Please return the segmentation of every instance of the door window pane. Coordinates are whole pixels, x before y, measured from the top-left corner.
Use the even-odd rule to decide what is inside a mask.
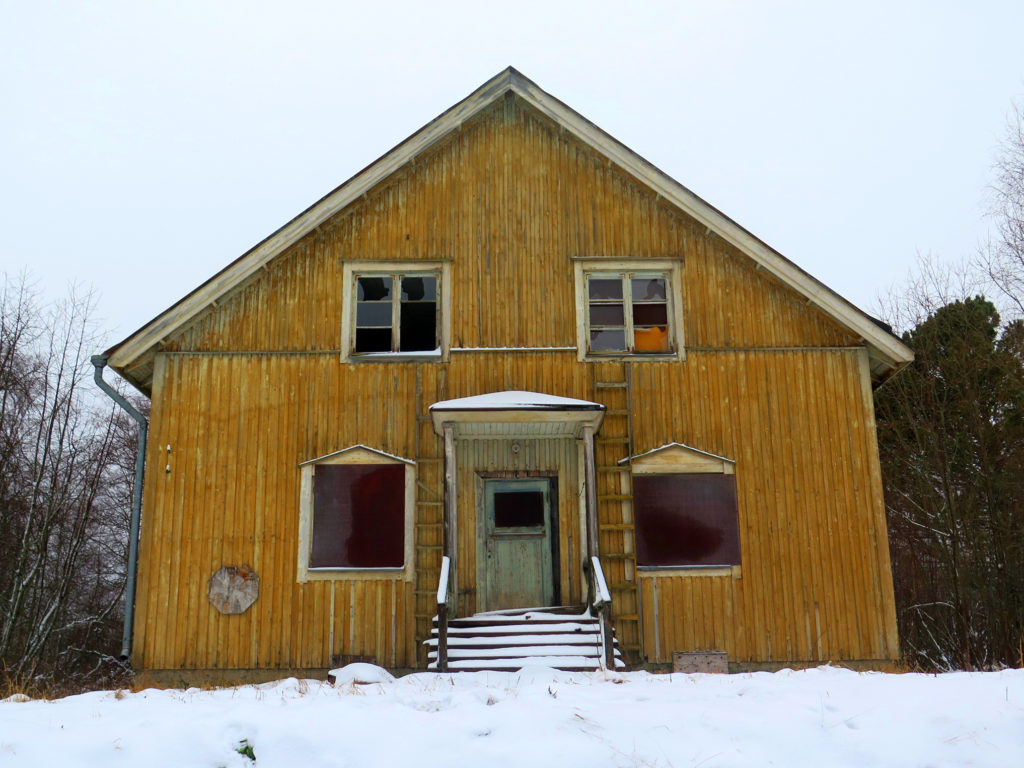
[[[495,492],[493,497],[494,511],[494,525],[495,529],[508,528],[539,527],[545,526],[544,511],[544,493],[540,491],[512,491],[508,492]]]

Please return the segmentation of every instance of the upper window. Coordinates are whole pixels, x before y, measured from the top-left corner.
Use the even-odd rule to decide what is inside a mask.
[[[664,273],[587,273],[588,326],[588,351],[595,353],[665,354],[670,352],[668,296],[667,290],[668,278]]]
[[[413,469],[411,462],[361,446],[356,446],[301,465],[301,503],[299,579],[337,578],[353,574],[401,576],[410,560]]]
[[[661,261],[609,262],[589,260],[577,263],[577,295],[578,341],[581,357],[647,356],[653,358],[676,358],[680,351],[681,325],[678,302],[674,297],[678,284],[678,268],[676,264]]]
[[[397,263],[362,262],[347,264],[345,269],[346,299],[347,308],[342,332],[343,357],[350,361],[366,358],[423,358],[430,359],[443,357],[447,350],[448,315],[445,292],[446,276],[445,265],[434,263]]]

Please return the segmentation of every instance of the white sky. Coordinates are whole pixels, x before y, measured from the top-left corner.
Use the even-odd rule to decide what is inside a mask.
[[[510,64],[853,302],[872,311],[878,293],[903,280],[918,250],[954,259],[973,253],[986,234],[985,191],[1012,101],[1024,99],[1024,2],[894,2],[828,3],[704,2],[645,3],[563,2],[369,4],[292,0],[286,3],[3,0],[0,7],[0,272],[30,270],[46,295],[59,295],[72,280],[100,293],[99,313],[115,340],[129,334],[319,198]]]

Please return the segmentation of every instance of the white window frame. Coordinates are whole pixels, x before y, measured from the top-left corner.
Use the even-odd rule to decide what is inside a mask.
[[[676,475],[709,474],[736,475],[736,464],[734,460],[703,451],[681,443],[674,442],[636,456],[624,458],[617,463],[622,466],[630,466],[630,475],[622,474],[622,494],[632,496],[632,477],[656,475]],[[742,577],[742,565],[700,565],[650,566],[637,564],[637,570],[640,578],[652,578],[670,576],[700,577],[705,576],[730,576],[736,580]],[[737,504],[738,528],[741,562],[743,557],[742,513],[740,506],[739,488],[737,488]],[[628,517],[635,525],[636,519],[632,501],[628,501]]]
[[[576,300],[577,340],[578,360],[583,361],[623,360],[638,361],[672,361],[685,360],[685,349],[683,341],[683,321],[681,295],[681,259],[610,259],[580,258],[573,259]],[[590,335],[589,302],[587,279],[592,276],[598,277],[621,278],[629,275],[663,277],[666,281],[666,294],[668,317],[669,353],[657,353],[626,351],[591,352],[589,348]],[[632,329],[632,303],[627,292],[623,298],[627,329],[627,345],[633,342],[628,329]]]
[[[377,261],[362,260],[344,262],[342,271],[343,309],[341,328],[341,362],[348,363],[415,361],[448,361],[450,349],[451,327],[451,262],[444,260],[418,261]],[[354,351],[356,332],[357,277],[388,277],[423,276],[435,276],[437,284],[438,321],[437,325],[438,349],[433,351],[399,352],[380,352],[358,353]],[[400,328],[399,319],[393,315],[392,322],[393,333]]]
[[[382,580],[411,581],[413,574],[414,535],[413,520],[415,504],[415,462],[362,445],[355,445],[350,447],[300,464],[300,504],[298,563],[297,579],[299,583],[320,580]],[[325,465],[405,465],[404,512],[404,542],[403,567],[362,568],[340,567],[313,567],[309,565],[312,553],[312,530],[314,506],[313,479],[315,467]]]

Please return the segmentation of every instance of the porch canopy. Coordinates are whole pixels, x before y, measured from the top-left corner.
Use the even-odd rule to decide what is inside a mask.
[[[429,408],[436,433],[442,435],[446,424],[451,426],[454,438],[494,438],[524,436],[541,437],[568,437],[582,438],[587,426],[595,433],[603,420],[605,406],[594,402],[527,391],[504,391],[433,403]]]
[[[520,437],[576,438],[582,440],[584,460],[587,560],[598,553],[594,436],[604,417],[605,406],[595,402],[525,391],[504,391],[434,403],[429,407],[435,431],[444,438],[445,474],[444,519],[445,525],[444,555],[449,558],[451,575],[444,574],[438,593],[448,599],[453,595],[448,586],[458,583],[454,574],[457,567],[457,485],[456,438],[496,439]],[[451,610],[457,611],[457,600]]]

